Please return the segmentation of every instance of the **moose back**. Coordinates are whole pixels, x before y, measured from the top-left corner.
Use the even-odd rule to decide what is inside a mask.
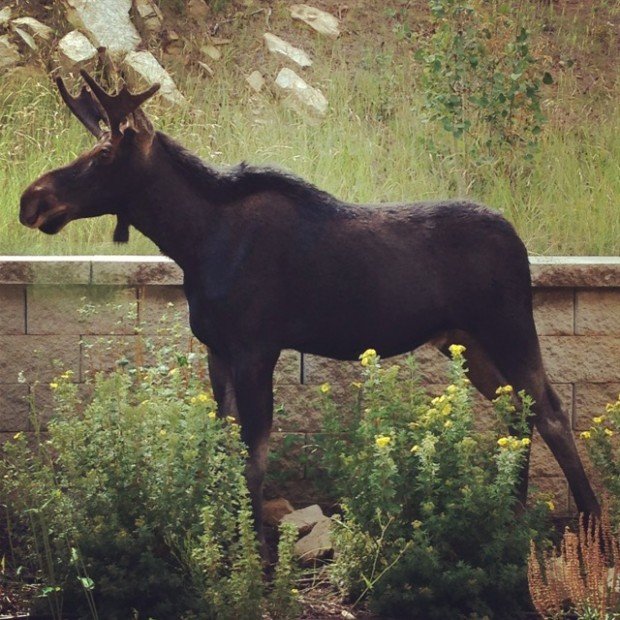
[[[343,202],[292,175],[266,168],[242,165],[223,171],[212,168],[153,127],[140,106],[157,91],[157,86],[134,96],[125,87],[116,95],[107,94],[86,72],[81,73],[86,85],[75,98],[58,79],[60,94],[73,113],[98,140],[95,146],[70,164],[44,174],[25,190],[21,199],[20,222],[49,234],[56,234],[71,220],[110,214],[117,217],[115,240],[125,242],[131,225],[150,238],[182,268],[192,331],[209,348],[209,371],[220,414],[238,416],[249,451],[247,476],[258,534],[262,541],[261,501],[273,409],[272,375],[281,350],[292,349],[342,360],[354,359],[371,346],[383,357],[407,352],[430,340],[445,353],[452,342],[465,345],[471,381],[484,396],[493,398],[498,385],[510,384],[534,397],[534,423],[566,474],[579,511],[598,513],[598,504],[582,467],[567,418],[544,370],[532,313],[531,285],[527,252],[510,223],[489,209],[464,201],[359,206]],[[519,498],[525,503],[528,471],[524,471]]]

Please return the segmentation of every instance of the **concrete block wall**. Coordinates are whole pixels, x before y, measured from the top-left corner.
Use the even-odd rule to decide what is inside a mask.
[[[131,357],[138,332],[157,338],[162,325],[161,316],[171,317],[171,303],[181,324],[187,325],[187,309],[181,286],[182,274],[173,262],[159,257],[0,257],[0,442],[19,431],[32,432],[29,404],[34,391],[39,412],[44,418],[50,407],[49,381],[61,371],[72,370],[75,382],[83,383],[91,371],[112,367],[122,347]],[[602,412],[606,403],[615,400],[620,392],[620,258],[608,257],[544,258],[531,258],[536,321],[547,371],[561,397],[575,432],[588,428],[591,417]],[[353,398],[350,383],[360,378],[360,365],[285,351],[276,371],[276,400],[280,413],[275,415],[273,445],[282,446],[290,480],[302,480],[307,473],[313,434],[321,432],[321,421],[312,404],[319,385],[328,381],[338,398]],[[530,471],[532,486],[553,493],[558,513],[571,512],[573,506],[566,481],[546,446],[535,437]],[[423,378],[430,388],[438,391],[445,385],[447,362],[433,347],[425,346],[416,352]],[[482,417],[489,406],[480,398]]]

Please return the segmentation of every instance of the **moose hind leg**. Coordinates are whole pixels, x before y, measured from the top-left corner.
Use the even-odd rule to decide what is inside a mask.
[[[567,479],[579,511],[588,514],[599,514],[600,510],[598,502],[586,475],[577,450],[568,416],[562,409],[559,398],[550,385],[545,373],[532,314],[524,316],[518,321],[513,313],[511,324],[496,320],[490,329],[480,330],[478,335],[485,349],[497,367],[516,391],[523,390],[533,399],[533,422],[555,457]]]
[[[229,415],[238,419],[238,413],[231,366],[228,362],[221,357],[217,355],[211,350],[209,350],[208,358],[209,362],[209,374],[214,395],[216,401],[218,406],[218,417],[222,418]]]
[[[561,409],[559,398],[547,380],[539,403],[536,421],[536,427],[554,455],[567,479],[579,512],[589,515],[600,515],[600,507],[585,472],[577,450],[570,424],[567,417]]]

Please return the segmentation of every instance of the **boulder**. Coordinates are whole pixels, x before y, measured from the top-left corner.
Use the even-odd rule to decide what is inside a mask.
[[[333,38],[337,38],[340,34],[339,23],[338,19],[332,15],[326,12],[311,6],[303,4],[295,4],[290,6],[291,17],[302,21],[320,33]]]
[[[294,552],[304,564],[312,564],[318,560],[327,557],[333,553],[333,548],[331,538],[331,530],[332,520],[328,517],[323,517],[312,529],[309,534],[299,539],[294,547]]]
[[[296,527],[300,535],[308,534],[316,523],[326,518],[319,506],[315,504],[302,509],[296,510],[283,516],[282,523],[290,523]]]
[[[220,50],[216,46],[212,44],[208,44],[201,46],[200,50],[203,55],[213,60],[220,60],[222,55]]]
[[[262,74],[257,70],[256,70],[246,77],[246,81],[251,88],[257,93],[261,91],[265,84],[265,80]]]
[[[312,61],[305,51],[292,45],[279,37],[270,33],[264,33],[263,36],[268,49],[271,53],[279,55],[291,60],[303,68],[312,65]]]
[[[210,10],[204,0],[190,0],[187,4],[187,13],[190,18],[198,22],[204,22],[209,16]]]
[[[130,87],[137,90],[156,83],[161,85],[160,91],[161,96],[168,102],[172,104],[185,104],[185,99],[168,73],[159,63],[153,54],[147,51],[134,51],[127,54],[124,59],[122,65],[126,72],[128,82]]]
[[[150,33],[158,31],[161,27],[163,23],[163,16],[157,4],[152,0],[134,0],[134,5],[139,25],[141,25],[146,31]]]
[[[284,498],[276,498],[278,499],[268,500],[263,502],[263,519],[266,524],[274,527],[278,526],[284,517],[294,511],[294,509],[290,502]]]
[[[298,75],[293,71],[287,68],[282,68],[276,79],[275,84],[287,94],[287,103],[294,109],[299,112],[308,112],[316,116],[323,117],[327,112],[328,106],[328,102],[321,91],[309,85]]]
[[[104,47],[113,59],[120,59],[127,53],[134,50],[141,42],[140,36],[130,18],[131,0],[62,0],[67,10],[67,18],[74,27],[84,32],[97,48]]]
[[[1,9],[0,10],[0,27],[6,27],[11,17],[11,11],[10,7],[7,6]]]
[[[72,71],[78,69],[90,69],[94,68],[97,58],[97,50],[90,42],[86,36],[77,30],[73,30],[67,34],[59,41],[57,50],[59,62],[64,69],[68,71]]]
[[[8,68],[17,64],[21,58],[17,46],[11,42],[8,35],[2,35],[0,38],[0,69]]]
[[[21,38],[22,40],[31,50],[36,51],[38,48],[37,44],[34,39],[32,35],[18,27],[12,25],[12,28],[15,34]]]
[[[54,30],[50,27],[36,19],[28,16],[14,19],[10,22],[12,26],[16,26],[25,31],[35,38],[38,38],[47,41],[51,40],[54,35]]]

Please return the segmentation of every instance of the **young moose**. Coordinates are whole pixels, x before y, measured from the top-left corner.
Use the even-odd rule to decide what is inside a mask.
[[[56,234],[71,220],[113,213],[117,218],[115,241],[126,241],[130,224],[146,235],[182,268],[192,331],[209,348],[209,370],[220,414],[237,414],[249,450],[248,479],[258,534],[262,541],[261,500],[273,406],[272,375],[281,350],[290,349],[342,360],[354,360],[369,346],[385,357],[407,352],[430,340],[444,352],[451,343],[465,344],[471,382],[489,399],[499,385],[509,384],[530,394],[535,401],[534,423],[554,454],[568,480],[579,511],[597,514],[599,507],[580,461],[566,415],[544,371],[533,319],[530,274],[526,250],[511,225],[499,215],[477,205],[461,201],[366,206],[345,203],[299,179],[270,169],[241,165],[224,172],[209,167],[164,134],[155,131],[140,106],[157,91],[157,86],[133,96],[124,87],[116,97],[108,94],[85,72],[81,74],[88,85],[72,98],[59,78],[58,87],[67,106],[98,140],[94,148],[66,166],[44,174],[25,191],[21,199],[20,222],[49,234]],[[524,472],[520,501],[525,502],[528,472]]]

